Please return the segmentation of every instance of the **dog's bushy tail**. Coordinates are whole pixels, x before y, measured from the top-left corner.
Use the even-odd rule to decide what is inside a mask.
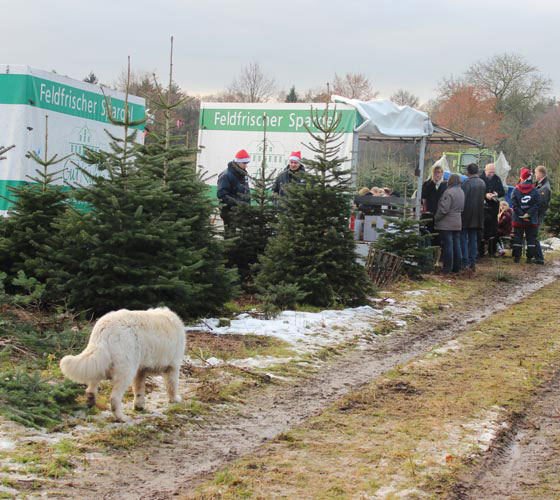
[[[99,381],[107,377],[111,362],[109,351],[103,345],[93,345],[89,344],[83,352],[76,356],[68,355],[62,358],[60,362],[60,367],[63,374],[68,378],[76,382],[81,383],[88,384],[93,381]]]

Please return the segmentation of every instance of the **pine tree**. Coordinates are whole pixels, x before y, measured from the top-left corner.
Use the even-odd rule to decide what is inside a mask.
[[[336,118],[336,110],[331,114],[327,106],[324,112],[312,111],[311,116],[314,131],[308,130],[315,143],[307,146],[315,155],[314,160],[305,161],[304,183],[290,183],[286,188],[287,195],[280,200],[280,214],[275,237],[270,242],[260,262],[260,270],[256,283],[265,295],[271,288],[283,283],[287,285],[297,285],[300,291],[306,294],[305,302],[322,307],[337,304],[360,304],[365,302],[367,294],[371,291],[371,283],[364,270],[356,261],[355,245],[348,221],[351,203],[351,194],[349,190],[349,171],[341,168],[344,158],[338,158],[341,135],[336,132],[341,117]]]
[[[379,237],[375,244],[375,247],[385,251],[399,256],[404,259],[403,269],[405,274],[412,278],[419,278],[421,274],[431,271],[434,264],[432,247],[428,246],[430,235],[426,229],[422,234],[419,230],[425,227],[427,221],[419,221],[413,218],[403,216],[402,218],[388,218],[389,226],[383,229],[378,229]]]
[[[556,236],[560,235],[560,192],[553,192],[551,199],[550,204],[545,217],[545,224],[552,234]]]
[[[19,271],[24,271],[27,276],[36,278],[41,282],[45,281],[47,270],[50,266],[48,254],[44,255],[43,250],[48,246],[48,242],[53,235],[52,222],[63,213],[66,207],[65,203],[67,196],[61,186],[53,184],[60,179],[60,171],[52,171],[53,166],[67,159],[70,155],[60,158],[55,154],[49,158],[48,153],[48,115],[45,119],[46,126],[44,152],[43,159],[34,152],[30,151],[26,154],[42,168],[37,168],[34,176],[26,176],[30,181],[8,188],[12,197],[12,206],[9,211],[8,216],[0,221],[0,269],[8,274],[9,280],[15,278]]]
[[[202,314],[218,307],[231,296],[233,277],[224,268],[223,252],[210,227],[211,202],[205,197],[206,187],[194,165],[193,152],[171,138],[171,111],[177,106],[161,90],[159,103],[164,109],[165,122],[162,133],[153,132],[153,140],[145,146],[134,143],[137,132],[128,133],[129,128],[141,122],[129,122],[125,107],[125,121],[119,124],[125,131],[122,139],[113,136],[109,151],[87,151],[83,158],[88,165],[97,165],[99,174],[89,174],[83,169],[84,174],[90,176],[91,184],[76,191],[76,198],[88,204],[92,210],[82,213],[72,210],[59,220],[59,228],[67,237],[60,255],[60,268],[54,278],[57,291],[68,298],[68,304],[75,309],[91,309],[96,315],[121,307],[133,309],[166,305],[184,317]]]
[[[232,238],[228,243],[227,253],[229,264],[236,267],[239,273],[241,283],[245,290],[250,292],[254,291],[254,266],[257,262],[259,256],[263,254],[269,240],[273,233],[273,227],[278,210],[272,190],[275,172],[268,171],[266,162],[267,154],[267,147],[266,128],[267,118],[265,113],[263,118],[264,129],[262,146],[263,158],[256,177],[253,181],[253,187],[251,195],[252,203],[241,203],[236,205],[233,210],[234,223],[232,233]]]
[[[295,89],[295,86],[292,86],[290,89],[289,93],[286,96],[285,102],[288,103],[295,103],[299,102],[299,99]]]

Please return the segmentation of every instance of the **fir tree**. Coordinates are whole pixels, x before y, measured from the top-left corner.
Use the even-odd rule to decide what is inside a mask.
[[[344,158],[337,158],[340,150],[340,134],[336,132],[340,119],[335,112],[330,115],[328,105],[324,112],[312,111],[311,115],[314,132],[308,129],[316,144],[306,146],[315,154],[314,160],[305,161],[304,183],[290,183],[286,188],[287,195],[280,200],[279,222],[276,228],[276,236],[270,242],[260,261],[260,270],[256,283],[265,295],[269,289],[280,284],[297,285],[300,291],[306,294],[305,302],[318,306],[329,306],[335,304],[363,304],[371,287],[371,283],[364,270],[356,261],[355,245],[348,221],[351,203],[351,194],[349,190],[349,171],[341,168]]]
[[[403,269],[405,274],[412,278],[419,278],[422,273],[430,272],[434,264],[432,247],[429,246],[430,233],[424,228],[423,232],[419,231],[425,227],[427,221],[419,221],[413,218],[403,216],[402,218],[388,218],[389,227],[382,229],[378,229],[379,237],[375,244],[375,247],[385,251],[399,256],[404,259]]]
[[[47,271],[50,267],[50,261],[48,253],[43,252],[48,246],[48,242],[53,235],[52,222],[63,213],[66,207],[65,202],[67,195],[63,192],[62,187],[54,184],[60,177],[60,171],[52,171],[53,166],[67,159],[71,154],[59,159],[57,153],[49,158],[48,153],[48,115],[46,118],[44,153],[43,159],[34,152],[30,151],[26,154],[42,168],[37,168],[34,176],[26,176],[30,181],[8,188],[13,198],[8,200],[12,202],[7,218],[3,218],[0,223],[0,269],[6,272],[9,278],[15,278],[19,271],[24,271],[27,276],[32,276],[43,282],[46,278]]]
[[[560,235],[560,192],[553,192],[551,199],[550,204],[545,217],[545,222],[547,227],[553,235],[557,236]]]
[[[295,103],[299,102],[299,99],[295,89],[295,86],[292,86],[290,89],[289,93],[286,96],[285,102],[288,103]]]
[[[228,242],[228,249],[227,253],[229,264],[236,267],[239,273],[241,282],[246,291],[253,291],[254,268],[259,256],[263,254],[269,240],[273,233],[273,224],[276,220],[278,210],[272,190],[275,172],[268,171],[266,162],[267,154],[267,148],[266,127],[267,119],[266,114],[262,117],[264,126],[262,148],[263,158],[256,176],[253,180],[253,187],[251,195],[252,203],[239,203],[233,209],[234,222],[231,241]]]
[[[91,210],[85,213],[71,211],[59,221],[60,229],[67,237],[61,257],[61,268],[56,277],[57,290],[68,297],[68,304],[75,309],[91,309],[97,314],[121,307],[132,309],[166,305],[184,317],[198,315],[214,309],[230,298],[232,291],[232,276],[224,268],[223,252],[210,227],[211,202],[204,196],[207,189],[194,166],[193,151],[171,139],[171,112],[177,105],[160,91],[159,103],[164,109],[165,121],[161,135],[154,130],[153,140],[144,146],[135,143],[136,130],[129,134],[128,129],[140,122],[130,122],[125,109],[124,134],[122,139],[112,136],[111,151],[87,151],[82,160],[99,168],[99,174],[87,174],[92,183],[76,192],[76,197],[90,206]]]

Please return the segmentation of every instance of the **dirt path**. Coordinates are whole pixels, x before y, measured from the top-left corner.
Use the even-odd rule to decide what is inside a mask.
[[[527,414],[517,416],[509,428],[498,439],[476,471],[469,477],[456,486],[456,491],[448,500],[476,500],[480,499],[491,500],[550,500],[560,498],[560,372],[544,390],[537,394]]]
[[[240,409],[240,413],[217,414],[210,424],[182,435],[172,435],[164,442],[144,447],[129,454],[105,456],[92,461],[85,472],[78,473],[70,480],[63,481],[49,492],[49,498],[68,498],[122,500],[164,500],[192,490],[207,474],[257,447],[264,441],[271,439],[318,412],[339,398],[392,368],[426,352],[435,346],[458,336],[462,331],[492,314],[508,307],[558,278],[560,267],[531,268],[531,279],[514,284],[509,283],[496,285],[483,304],[467,304],[459,311],[450,311],[445,319],[425,320],[418,323],[411,329],[376,340],[368,350],[356,350],[330,364],[315,376],[288,387],[274,387],[247,400]],[[498,299],[502,302],[494,305],[493,298]]]

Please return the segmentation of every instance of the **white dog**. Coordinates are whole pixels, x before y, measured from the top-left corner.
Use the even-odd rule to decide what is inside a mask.
[[[97,321],[91,333],[88,345],[83,352],[76,356],[67,355],[59,362],[62,373],[71,380],[88,385],[86,392],[88,406],[94,406],[100,381],[112,378],[111,408],[117,421],[125,421],[122,409],[122,398],[128,387],[132,384],[135,410],[144,409],[145,381],[146,375],[154,373],[163,373],[168,396],[170,402],[180,402],[182,398],[177,394],[179,371],[185,350],[186,336],[183,323],[175,313],[164,307],[142,311],[131,311],[124,309],[106,314]]]

